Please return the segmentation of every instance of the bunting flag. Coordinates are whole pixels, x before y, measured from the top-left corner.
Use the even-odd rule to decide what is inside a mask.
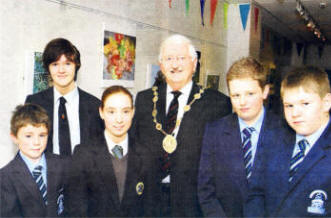
[[[169,8],[172,8],[172,4],[171,6],[172,0],[168,0],[169,6]]]
[[[200,0],[201,14],[202,25],[204,26],[204,12],[205,0]]]
[[[213,25],[213,22],[217,6],[218,0],[210,0],[210,25]]]
[[[186,4],[186,16],[188,16],[190,4],[190,0],[186,0],[185,4],[186,2],[185,6]]]
[[[318,53],[320,60],[321,58],[323,53],[324,47],[323,43],[322,45],[319,45],[318,48]]]
[[[298,56],[300,56],[302,49],[304,45],[303,43],[296,43],[297,52]]]
[[[239,4],[240,9],[241,21],[242,21],[243,29],[245,30],[246,28],[248,15],[250,8],[250,4],[241,4],[240,6]]]
[[[254,24],[255,30],[255,34],[257,31],[258,24],[259,14],[259,8],[255,7],[254,9],[255,23],[254,22],[255,26]]]
[[[223,25],[224,29],[227,29],[227,24],[228,10],[228,5],[230,5],[226,2],[224,2],[223,5],[224,16],[223,19]]]

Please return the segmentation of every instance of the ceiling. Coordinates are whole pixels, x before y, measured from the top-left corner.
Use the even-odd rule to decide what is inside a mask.
[[[312,31],[308,30],[305,21],[299,15],[296,9],[297,4],[297,0],[253,0],[253,3],[261,9],[262,25],[267,27],[287,38],[291,40],[296,42],[317,43],[323,42],[315,37]],[[319,26],[323,35],[326,37],[326,43],[331,44],[331,0],[300,0],[302,4],[314,20]],[[320,6],[321,3],[325,3],[325,7]]]

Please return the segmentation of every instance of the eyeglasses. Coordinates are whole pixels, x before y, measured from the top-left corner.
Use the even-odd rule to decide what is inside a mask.
[[[162,59],[166,64],[169,64],[174,62],[175,61],[180,64],[182,64],[188,61],[189,59],[189,57],[187,56],[179,56],[175,57],[169,56],[170,57],[166,57]]]

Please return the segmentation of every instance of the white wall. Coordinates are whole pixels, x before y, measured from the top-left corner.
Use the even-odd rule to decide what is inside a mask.
[[[147,64],[157,64],[158,49],[161,41],[170,34],[177,33],[183,34],[191,38],[197,49],[202,52],[200,80],[204,85],[205,73],[210,72],[221,75],[220,90],[226,92],[225,79],[224,74],[232,60],[237,58],[235,53],[231,53],[231,59],[226,58],[228,48],[227,34],[232,24],[241,25],[238,12],[233,13],[229,9],[228,30],[223,30],[223,1],[219,1],[213,27],[209,23],[209,1],[206,1],[205,10],[205,26],[201,26],[200,9],[200,1],[190,1],[190,9],[189,14],[185,16],[185,1],[172,1],[172,8],[168,8],[168,1],[152,0],[23,0],[0,0],[0,72],[1,76],[0,97],[1,102],[0,113],[1,122],[0,127],[0,167],[7,163],[15,154],[16,148],[11,142],[9,136],[9,122],[12,111],[16,105],[23,103],[26,95],[26,90],[24,86],[24,73],[31,70],[31,63],[26,63],[27,57],[35,51],[43,51],[45,45],[52,39],[58,37],[63,37],[68,39],[77,46],[81,53],[82,66],[79,72],[77,84],[84,89],[100,98],[103,89],[101,85],[103,56],[102,51],[104,26],[107,30],[114,31],[135,32],[137,37],[136,50],[136,59],[135,86],[130,90],[135,93],[145,88],[145,77]],[[231,32],[235,35],[248,34],[240,32]],[[235,46],[238,41],[232,41],[231,46]],[[249,20],[246,28],[249,29]]]

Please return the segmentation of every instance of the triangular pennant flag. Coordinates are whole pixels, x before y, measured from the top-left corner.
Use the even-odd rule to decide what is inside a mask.
[[[210,0],[210,25],[213,25],[213,22],[217,6],[218,0]]]
[[[254,24],[255,30],[255,34],[257,31],[258,22],[259,16],[259,8],[255,7],[254,9],[255,23],[254,22],[255,26]]]
[[[239,5],[240,11],[241,19],[244,31],[246,28],[248,15],[250,8],[250,4],[241,4]]]
[[[227,29],[227,24],[228,10],[228,5],[230,5],[226,2],[224,2],[223,5],[224,14],[223,21],[223,25],[224,29]]]
[[[319,45],[318,48],[318,52],[320,60],[321,58],[323,53],[324,47],[324,45]]]
[[[300,56],[302,48],[303,48],[304,44],[302,43],[296,43],[297,52],[298,56]]]
[[[185,3],[186,7],[186,16],[188,16],[190,3],[190,0],[186,0],[186,5]]]
[[[200,0],[201,14],[202,25],[204,26],[204,12],[205,0]]]
[[[168,0],[169,6],[169,8],[172,8],[172,4],[171,6],[172,0]]]

